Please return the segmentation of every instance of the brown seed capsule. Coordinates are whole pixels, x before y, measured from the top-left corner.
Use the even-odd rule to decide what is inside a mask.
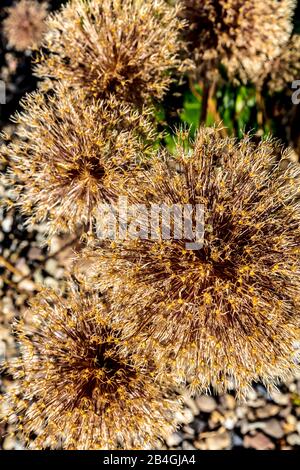
[[[256,143],[247,136],[238,142],[231,138],[222,138],[217,129],[202,128],[189,149],[183,134],[179,135],[176,150],[175,164],[170,165],[170,158],[158,160],[145,176],[132,203],[156,204],[177,205],[191,204],[193,208],[198,204],[204,204],[204,238],[202,247],[189,248],[186,242],[197,242],[195,231],[195,211],[192,216],[194,236],[191,240],[184,234],[179,240],[172,236],[165,240],[160,228],[156,237],[151,236],[148,227],[148,237],[124,240],[116,239],[112,250],[110,244],[86,252],[94,263],[95,280],[100,288],[110,291],[116,314],[124,323],[124,330],[129,339],[139,333],[149,348],[161,345],[161,364],[167,356],[174,359],[174,365],[179,371],[178,376],[192,377],[192,389],[206,390],[211,384],[217,391],[223,391],[234,381],[238,394],[245,394],[253,381],[261,381],[272,386],[278,377],[283,379],[296,369],[294,343],[299,337],[300,268],[299,263],[300,229],[299,184],[300,167],[290,163],[283,169],[277,161],[278,154],[288,161],[289,151],[284,151],[275,140],[267,139]],[[141,231],[147,230],[150,218],[145,219]]]
[[[171,8],[162,0],[97,0],[76,0],[69,3],[59,12],[49,19],[48,26],[49,31],[44,44],[50,55],[41,56],[37,71],[38,76],[42,78],[49,77],[81,90],[85,90],[88,95],[103,98],[113,92],[122,101],[138,104],[162,98],[172,81],[170,72],[178,69],[180,65],[178,54],[181,49],[179,31],[183,23],[177,16],[177,9]]]
[[[266,78],[268,89],[272,92],[276,92],[285,91],[291,93],[296,89],[292,87],[294,81],[299,80],[300,74],[300,35],[293,35],[289,42],[283,49],[280,55],[271,63],[268,71],[266,71],[267,79]]]
[[[180,402],[171,390],[172,377],[166,373],[162,382],[157,377],[158,368],[155,359],[136,354],[134,344],[122,342],[120,328],[112,321],[107,307],[100,296],[77,292],[73,285],[66,299],[49,290],[43,290],[31,303],[32,324],[27,325],[21,321],[17,328],[20,345],[20,357],[10,361],[8,368],[14,379],[14,385],[3,399],[2,416],[15,424],[16,433],[25,442],[30,442],[30,448],[73,449],[131,449],[152,448],[174,429],[175,412],[180,410]]]
[[[24,112],[16,116],[18,137],[3,151],[10,162],[13,182],[17,198],[17,203],[28,217],[28,222],[32,224],[43,221],[47,221],[50,237],[57,232],[76,232],[81,226],[85,226],[87,230],[91,230],[98,213],[99,204],[113,201],[131,173],[140,163],[147,153],[149,143],[153,142],[154,136],[152,125],[149,121],[147,112],[133,111],[129,105],[122,105],[113,97],[103,101],[93,100],[87,103],[84,97],[84,92],[67,90],[60,86],[54,96],[47,96],[38,92],[26,98],[23,103]]]
[[[38,47],[42,41],[43,36],[46,30],[46,25],[45,20],[48,13],[48,3],[44,2],[40,3],[34,0],[21,0],[8,9],[8,16],[3,22],[3,30],[8,42],[9,46],[19,51],[24,51]]]
[[[218,75],[220,66],[225,67],[230,79],[239,79],[245,82],[249,80],[255,82],[270,61],[279,55],[282,47],[288,42],[293,27],[292,20],[296,3],[294,0],[267,0],[263,2],[259,0],[183,0],[183,17],[188,20],[188,26],[185,31],[184,36],[189,45],[190,53],[196,63],[198,73],[202,78],[211,79]]]

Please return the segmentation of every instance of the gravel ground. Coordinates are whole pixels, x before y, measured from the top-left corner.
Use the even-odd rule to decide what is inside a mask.
[[[182,419],[182,425],[179,430],[168,438],[164,448],[169,449],[198,450],[228,450],[236,448],[250,448],[258,450],[290,450],[300,448],[300,375],[289,383],[285,384],[271,397],[262,385],[256,385],[247,402],[237,402],[232,393],[219,396],[200,396],[195,399],[186,398],[186,404]]]

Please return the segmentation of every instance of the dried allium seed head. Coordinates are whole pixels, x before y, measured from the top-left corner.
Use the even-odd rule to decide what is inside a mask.
[[[295,0],[268,0],[264,1],[258,0],[183,0],[183,16],[189,21],[189,26],[185,32],[185,38],[189,43],[190,51],[196,63],[200,76],[211,79],[217,75],[220,65],[225,66],[230,79],[240,78],[244,82],[248,80],[256,82],[257,74],[260,74],[268,62],[280,54],[281,49],[288,40],[292,30],[292,18],[295,6]]]
[[[33,323],[29,327],[21,322],[18,327],[18,337],[20,344],[21,357],[11,360],[9,370],[15,381],[14,387],[4,399],[4,412],[10,421],[16,421],[16,429],[25,441],[30,440],[32,448],[94,449],[139,448],[148,448],[156,445],[159,439],[166,436],[174,427],[174,415],[180,408],[180,402],[170,390],[170,378],[167,373],[163,382],[156,380],[157,367],[155,361],[135,354],[133,344],[124,346],[120,349],[122,342],[119,329],[111,323],[105,304],[99,297],[77,292],[73,289],[66,298],[60,298],[54,291],[44,290],[32,301],[31,311]],[[37,437],[32,439],[34,433]]]
[[[294,342],[299,336],[300,319],[299,314],[300,299],[299,262],[300,230],[299,186],[300,168],[290,163],[284,171],[276,159],[279,152],[286,163],[289,154],[271,139],[255,143],[247,135],[239,143],[230,138],[221,138],[217,129],[201,129],[190,151],[182,134],[179,139],[175,166],[159,160],[145,177],[145,185],[139,187],[139,196],[133,203],[180,204],[204,204],[205,223],[203,247],[192,250],[187,247],[188,237],[165,239],[159,238],[116,240],[112,245],[88,253],[94,261],[94,272],[102,289],[111,289],[117,315],[121,310],[125,334],[129,336],[139,333],[149,346],[162,345],[166,356],[174,357],[174,363],[186,376],[192,374],[192,389],[204,390],[211,385],[218,391],[223,391],[234,381],[239,395],[246,394],[253,381],[261,381],[270,386],[279,378],[284,378],[296,368]],[[141,232],[148,231],[148,220],[141,217]]]
[[[23,103],[24,112],[14,119],[19,125],[16,132],[18,136],[6,150],[12,169],[12,173],[19,204],[24,214],[28,215],[28,221],[33,224],[47,219],[50,236],[59,231],[74,232],[83,224],[90,231],[94,220],[97,216],[99,204],[112,202],[131,173],[137,166],[148,151],[150,140],[153,144],[154,133],[147,113],[133,111],[129,106],[121,105],[113,97],[105,101],[94,101],[86,103],[83,92],[77,91],[68,93],[62,86],[52,98],[39,93],[35,93],[26,98]]]
[[[85,90],[89,95],[102,98],[111,93],[116,94],[120,99],[138,104],[155,99],[161,99],[171,82],[171,77],[169,72],[179,67],[178,53],[181,46],[178,36],[182,23],[177,17],[177,9],[171,8],[162,0],[74,0],[48,21],[49,32],[46,37],[45,46],[51,55],[41,58],[41,62],[37,69],[38,76],[42,78],[48,77],[61,80],[66,84]]]
[[[46,30],[46,25],[45,20],[48,13],[48,2],[39,3],[37,0],[20,0],[20,1],[8,9],[8,16],[3,22],[3,30],[8,42],[9,46],[14,48],[19,51],[23,51],[35,48],[39,46],[43,38],[43,36]]]
[[[300,35],[294,35],[283,49],[279,57],[276,58],[269,66],[267,85],[271,92],[276,92],[286,90],[292,91],[292,82],[300,79]]]

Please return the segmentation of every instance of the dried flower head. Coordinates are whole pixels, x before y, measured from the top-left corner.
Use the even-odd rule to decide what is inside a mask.
[[[153,358],[147,359],[134,352],[133,344],[120,347],[122,343],[118,327],[112,324],[104,301],[98,296],[76,291],[73,285],[67,298],[62,298],[50,290],[44,290],[33,300],[31,308],[32,324],[27,326],[22,321],[18,326],[21,357],[11,360],[9,370],[15,380],[14,388],[5,398],[4,408],[9,420],[16,420],[16,429],[25,441],[34,435],[37,437],[31,441],[32,448],[95,449],[115,449],[146,448],[156,445],[159,438],[164,437],[174,428],[174,414],[180,407],[180,402],[170,390],[170,378],[167,373],[163,382],[156,380],[157,366]]]
[[[163,346],[162,353],[174,358],[174,363],[184,374],[192,376],[192,389],[204,390],[211,385],[218,391],[224,391],[234,379],[238,394],[246,394],[253,381],[263,381],[267,386],[273,384],[278,377],[283,378],[296,368],[294,342],[299,336],[300,319],[299,314],[300,297],[299,266],[300,221],[299,186],[294,180],[300,176],[300,168],[287,162],[289,151],[283,151],[277,142],[270,139],[256,143],[247,135],[239,143],[231,138],[221,138],[218,129],[202,128],[189,151],[184,134],[180,134],[175,165],[166,160],[157,161],[145,177],[145,184],[140,183],[138,197],[132,196],[132,203],[151,203],[168,205],[203,204],[205,218],[203,247],[191,249],[186,245],[187,237],[163,239],[161,228],[157,238],[114,240],[113,245],[103,246],[88,253],[94,261],[94,272],[102,289],[111,289],[117,317],[121,311],[125,336],[141,334],[141,344],[151,347]],[[149,218],[140,217],[141,233],[149,233]],[[279,153],[288,168],[276,161]]]
[[[219,65],[225,66],[230,79],[239,78],[243,81],[251,80],[255,82],[258,74],[263,70],[268,62],[280,54],[280,50],[288,40],[292,30],[292,18],[295,6],[295,0],[268,0],[264,1],[258,0],[183,0],[183,15],[188,21],[189,25],[185,32],[185,37],[189,44],[190,51],[195,61],[200,75],[210,79],[218,74]]]
[[[35,0],[20,0],[19,2],[14,4],[12,7],[8,8],[8,16],[3,22],[3,30],[8,42],[9,46],[19,51],[24,51],[38,47],[42,41],[46,28],[46,24],[45,20],[48,13],[48,3],[44,2],[40,3]]]
[[[15,120],[18,124],[17,132],[18,136],[6,150],[11,166],[19,206],[32,224],[47,220],[50,236],[59,231],[74,232],[82,225],[90,230],[97,215],[97,208],[100,203],[111,202],[121,189],[131,171],[133,171],[144,157],[154,136],[151,123],[147,119],[147,113],[132,111],[128,105],[121,105],[112,97],[105,101],[93,101],[87,104],[82,91],[70,92],[61,87],[54,96],[46,96],[41,93],[34,93],[23,101],[24,112],[16,116]]]
[[[179,68],[178,54],[181,44],[178,37],[181,22],[177,17],[177,9],[171,8],[162,0],[75,0],[62,9],[62,11],[51,17],[48,23],[49,30],[44,45],[50,53],[47,57],[42,56],[37,71],[39,78],[48,77],[61,80],[65,83],[86,91],[88,95],[102,98],[111,93],[128,102],[140,103],[154,99],[161,99],[171,82],[170,71]]]
[[[268,89],[272,92],[277,92],[285,90],[293,91],[291,87],[293,81],[300,79],[300,35],[293,35],[287,45],[283,49],[279,57],[276,58],[269,66],[267,82]]]

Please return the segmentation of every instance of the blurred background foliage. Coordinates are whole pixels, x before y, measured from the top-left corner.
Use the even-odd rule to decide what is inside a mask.
[[[271,133],[282,140],[285,145],[290,145],[300,156],[300,135],[299,131],[300,105],[293,105],[291,98],[291,83],[287,83],[287,89],[271,95],[266,86],[260,91],[251,84],[243,85],[232,84],[227,78],[225,70],[221,70],[222,79],[210,94],[205,111],[203,105],[205,90],[205,83],[194,83],[186,77],[181,77],[181,81],[175,76],[173,85],[162,103],[157,104],[156,115],[160,130],[164,132],[164,142],[172,152],[173,144],[173,137],[175,129],[181,126],[189,126],[192,137],[200,124],[212,125],[221,123],[224,127],[224,134],[232,135],[240,138],[244,132],[251,132],[260,136],[265,136]],[[19,108],[20,99],[28,92],[33,91],[37,86],[37,80],[32,71],[36,52],[24,53],[9,49],[1,31],[2,20],[6,17],[6,7],[13,5],[13,0],[1,0],[0,13],[0,79],[2,79],[1,72],[7,68],[7,61],[16,60],[16,70],[11,73],[7,84],[7,100],[6,105],[0,105],[0,131],[8,124],[10,118]],[[300,0],[294,18],[294,33],[300,34]],[[56,11],[67,0],[49,0],[49,11]],[[168,0],[171,4],[175,0]]]
[[[289,145],[295,149],[299,160],[300,150],[300,132],[299,128],[300,116],[300,105],[293,104],[291,97],[292,92],[291,83],[287,83],[287,89],[271,94],[266,86],[259,90],[252,84],[242,85],[233,84],[227,79],[225,70],[221,70],[222,79],[213,91],[207,105],[207,113],[203,112],[203,103],[204,83],[193,83],[186,78],[181,79],[181,84],[177,81],[165,99],[164,103],[157,108],[157,118],[165,134],[165,143],[171,152],[174,146],[173,136],[175,128],[183,125],[189,126],[192,137],[201,123],[210,126],[221,123],[226,129],[226,134],[240,138],[246,131],[263,137],[271,134],[281,139],[285,145]],[[298,1],[294,22],[294,34],[300,34],[300,2]],[[202,114],[205,114],[205,119],[201,119]]]

